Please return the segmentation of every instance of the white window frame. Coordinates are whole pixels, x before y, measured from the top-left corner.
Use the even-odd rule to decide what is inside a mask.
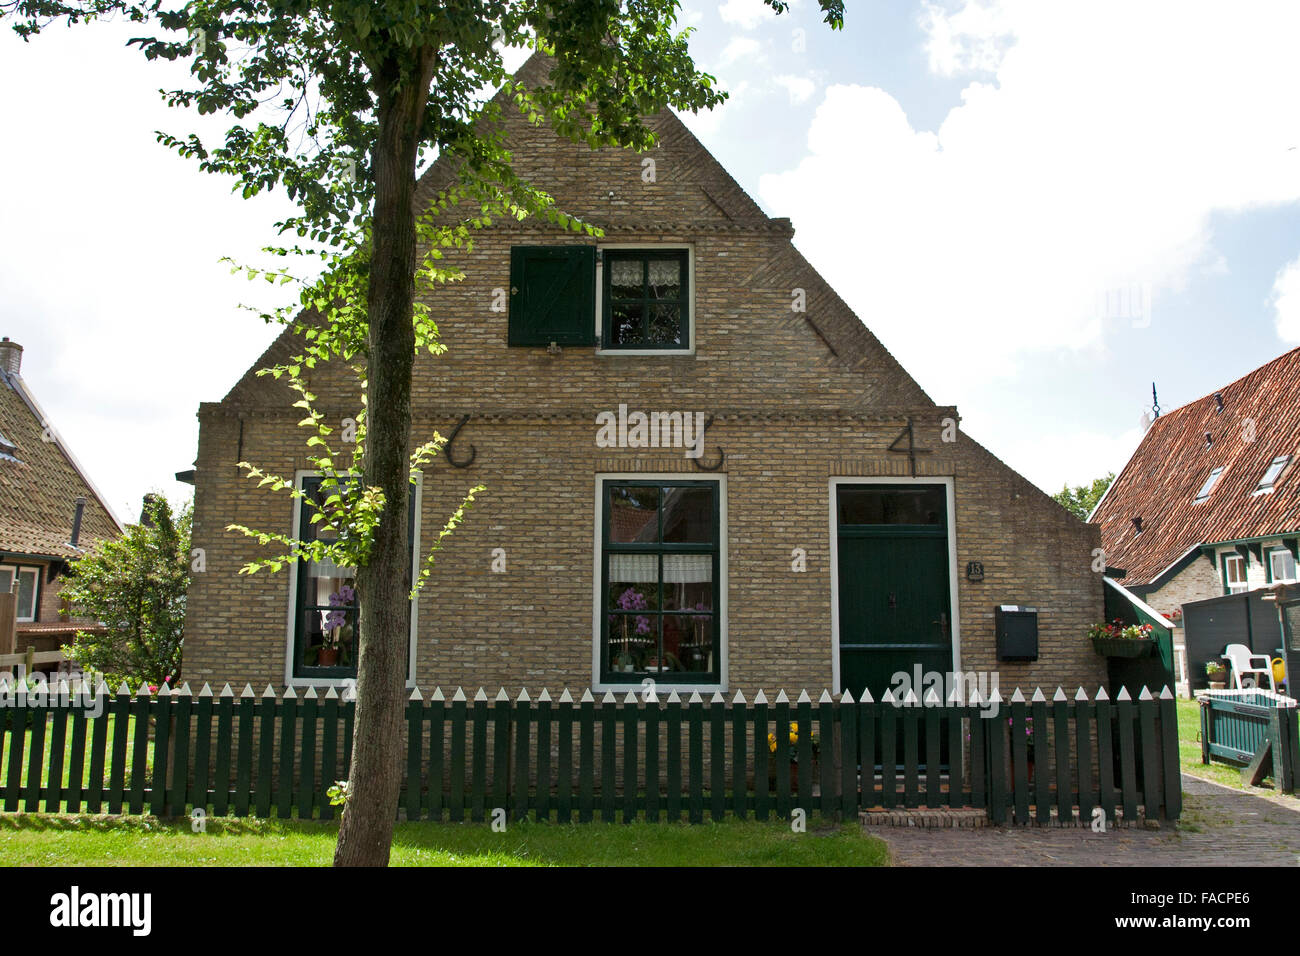
[[[1214,489],[1221,478],[1226,466],[1217,466],[1213,468],[1203,484],[1198,491],[1194,499],[1194,503],[1202,503],[1207,500],[1212,494]]]
[[[355,678],[339,677],[300,677],[294,675],[294,647],[296,622],[299,561],[291,561],[288,578],[289,585],[284,663],[285,685],[289,687],[340,687],[355,683]],[[423,475],[419,473],[412,493],[414,497],[414,519],[411,545],[412,553],[412,581],[417,580],[419,572]],[[408,650],[410,676],[406,683],[407,690],[417,687],[417,667],[418,595],[411,604]],[[295,540],[300,535],[301,499],[294,497],[293,502],[292,526],[291,535]],[[319,470],[296,470],[294,478],[294,488],[301,492],[304,478],[323,476]],[[352,475],[340,474],[340,478]]]
[[[1249,590],[1249,569],[1245,557],[1235,552],[1225,552],[1223,556],[1223,583],[1225,590],[1228,594],[1234,594],[1243,593]],[[1241,581],[1234,583],[1229,580],[1228,568],[1232,562],[1240,562],[1241,574]]]
[[[858,476],[854,477],[831,477],[829,484],[830,555],[831,647],[832,692],[837,695],[842,693],[840,666],[840,629],[839,606],[837,490],[840,486],[863,485],[941,485],[945,487],[948,548],[951,636],[953,669],[954,673],[962,673],[961,648],[959,579],[957,569],[957,530],[955,504],[955,480],[951,477],[936,476],[900,477]]]
[[[1272,547],[1268,552],[1268,559],[1269,563],[1268,570],[1269,576],[1272,583],[1295,583],[1297,579],[1297,565],[1289,549],[1283,546]],[[1283,577],[1278,575],[1273,563],[1274,558],[1279,555],[1284,555],[1292,560],[1292,574],[1288,577]]]
[[[1290,455],[1280,455],[1271,460],[1252,495],[1272,494],[1281,476],[1286,470],[1290,463]],[[1266,483],[1269,472],[1280,462],[1280,466],[1270,482]]]
[[[594,320],[596,336],[601,345],[596,351],[597,356],[694,356],[696,351],[696,317],[697,305],[695,253],[693,244],[682,243],[628,242],[630,243],[597,244],[595,312]],[[604,262],[602,253],[606,250],[687,251],[688,275],[688,349],[617,349],[604,347],[603,334],[603,282]]]
[[[32,623],[36,621],[39,615],[42,567],[16,564],[0,567],[0,571],[6,571],[11,572],[10,587],[11,591],[22,575],[29,574],[33,577],[31,611],[30,615],[24,615],[17,606],[17,591],[12,592],[15,594],[16,619],[17,623]]]
[[[594,487],[592,616],[591,657],[593,693],[611,692],[621,695],[640,691],[643,685],[601,682],[601,676],[602,553],[603,489],[605,481],[649,481],[680,482],[684,480],[717,482],[719,498],[719,579],[714,593],[719,633],[719,682],[710,684],[673,682],[668,680],[654,680],[655,691],[660,697],[675,690],[684,697],[696,691],[702,695],[728,692],[729,676],[728,603],[728,547],[727,476],[710,474],[613,472],[596,474]]]

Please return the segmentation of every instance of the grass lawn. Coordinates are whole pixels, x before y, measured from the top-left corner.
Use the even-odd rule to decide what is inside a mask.
[[[813,819],[807,833],[794,834],[787,823],[730,822],[695,826],[639,823],[574,825],[511,823],[505,833],[495,833],[487,824],[398,823],[391,863],[404,866],[887,866],[887,850],[881,841],[865,834],[859,824],[817,826]],[[73,817],[17,814],[0,816],[0,862],[13,866],[320,866],[331,864],[338,824],[269,820],[208,820],[206,834],[192,834],[189,821],[174,822],[148,818]]]

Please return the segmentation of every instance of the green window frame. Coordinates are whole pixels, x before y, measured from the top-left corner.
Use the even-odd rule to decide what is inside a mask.
[[[649,480],[610,478],[601,480],[601,526],[598,681],[602,684],[640,684],[648,678],[663,684],[720,685],[722,672],[721,481],[712,480]]]
[[[295,679],[344,679],[357,677],[356,656],[360,641],[359,608],[356,592],[355,569],[335,566],[324,566],[302,559],[297,562],[293,591],[292,658],[291,676]],[[315,511],[305,498],[296,500],[298,537],[304,541],[316,540],[321,524],[310,521]],[[412,547],[411,562],[408,566],[406,585],[410,588],[417,544],[415,531],[416,495],[413,489],[408,499],[408,536]],[[322,479],[321,475],[304,475],[299,485],[305,496],[320,494]],[[328,655],[328,663],[321,660],[331,648],[336,653]],[[410,675],[410,661],[408,656],[408,679]]]
[[[691,298],[689,249],[604,249],[602,255],[602,350],[651,351],[688,351],[691,347]],[[676,281],[664,281],[673,270],[665,267],[676,266]]]

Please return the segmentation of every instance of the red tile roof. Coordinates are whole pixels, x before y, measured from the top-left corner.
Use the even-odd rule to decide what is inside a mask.
[[[84,549],[98,540],[117,537],[122,530],[59,438],[52,439],[38,405],[20,376],[0,371],[0,431],[16,448],[12,455],[0,455],[0,551],[59,557],[73,557],[81,553],[69,543],[77,496],[87,498],[79,544]]]
[[[1219,390],[1224,406],[1220,413],[1214,393],[1157,418],[1127,465],[1116,479],[1090,520],[1100,524],[1107,566],[1125,570],[1125,586],[1149,584],[1192,549],[1200,545],[1300,532],[1300,349],[1294,349]],[[1288,454],[1292,458],[1269,494],[1254,494],[1272,459]],[[1197,504],[1194,499],[1215,466],[1224,469],[1207,500]],[[1141,517],[1142,532],[1138,534],[1131,519]]]

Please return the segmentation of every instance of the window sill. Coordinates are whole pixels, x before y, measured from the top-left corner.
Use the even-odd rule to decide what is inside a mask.
[[[694,357],[696,350],[692,347],[683,349],[617,349],[599,348],[595,350],[596,357],[633,356]]]
[[[654,681],[655,694],[662,701],[675,690],[684,703],[689,699],[692,693],[698,692],[706,701],[715,693],[727,694],[728,686],[724,683],[701,684],[697,683],[672,683],[664,681]],[[629,691],[636,695],[639,699],[643,697],[645,687],[644,683],[612,683],[594,682],[590,689],[595,696],[611,693],[621,701]]]

